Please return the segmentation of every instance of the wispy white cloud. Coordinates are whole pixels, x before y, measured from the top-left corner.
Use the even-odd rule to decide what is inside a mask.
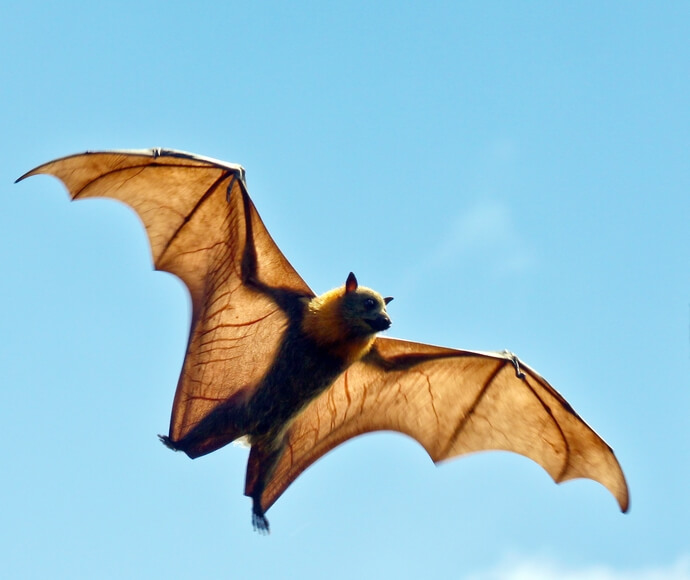
[[[501,275],[520,272],[529,268],[534,263],[534,253],[520,232],[513,215],[507,204],[496,201],[480,201],[458,215],[453,224],[439,245],[435,254],[435,265],[470,260],[479,260],[488,266],[493,273]]]
[[[690,555],[683,555],[674,562],[669,564],[632,570],[618,570],[605,566],[592,566],[575,569],[569,569],[562,565],[548,560],[520,560],[503,563],[493,569],[468,576],[466,580],[690,580]]]

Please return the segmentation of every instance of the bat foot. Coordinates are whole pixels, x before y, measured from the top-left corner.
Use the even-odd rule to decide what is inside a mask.
[[[263,535],[267,535],[270,534],[270,528],[269,523],[267,519],[264,514],[260,514],[253,511],[252,516],[252,523],[254,530]]]
[[[174,451],[180,451],[180,450],[173,442],[169,436],[161,435],[159,433],[158,437],[161,442],[162,443],[168,448]]]

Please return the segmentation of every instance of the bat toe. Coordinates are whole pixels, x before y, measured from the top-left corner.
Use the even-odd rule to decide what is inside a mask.
[[[254,530],[263,535],[267,535],[270,534],[270,528],[269,523],[267,519],[264,514],[253,512],[252,515],[252,522]]]
[[[180,450],[174,443],[169,436],[161,435],[159,433],[158,437],[161,442],[162,443],[168,448],[174,451],[178,451]]]

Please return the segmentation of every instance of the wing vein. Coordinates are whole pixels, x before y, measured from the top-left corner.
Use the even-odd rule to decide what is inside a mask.
[[[183,228],[187,225],[194,215],[208,198],[212,195],[221,183],[225,180],[230,172],[224,170],[219,177],[204,193],[199,199],[191,211],[188,212],[176,230],[170,236],[165,246],[161,251],[160,256],[161,260],[163,257]]]
[[[564,459],[563,464],[557,478],[553,478],[558,482],[562,481],[570,463],[571,450],[570,447],[569,442],[559,422],[554,416],[551,408],[536,391],[536,390],[528,381],[528,375],[524,373],[519,377],[525,384],[529,390],[537,400],[553,423],[561,438],[564,446]],[[571,411],[568,408],[566,410]]]
[[[468,423],[473,416],[475,411],[487,393],[489,389],[500,372],[505,366],[506,362],[500,363],[500,361],[496,368],[488,377],[482,386],[469,409],[467,411],[461,418],[449,440],[442,454],[442,457],[447,457],[451,449],[452,449],[461,433],[465,428]]]

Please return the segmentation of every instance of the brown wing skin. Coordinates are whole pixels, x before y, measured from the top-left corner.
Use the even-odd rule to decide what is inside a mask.
[[[612,492],[624,512],[628,510],[628,491],[623,473],[611,449],[575,412],[565,400],[538,374],[509,353],[485,353],[456,350],[387,338],[378,338],[372,351],[366,359],[351,366],[332,387],[307,407],[290,429],[287,449],[262,497],[262,505],[266,511],[299,474],[320,457],[339,444],[362,433],[378,430],[399,431],[419,441],[435,462],[482,450],[506,450],[521,454],[537,462],[558,482],[576,478],[588,478],[600,482]]]
[[[134,209],[146,227],[156,269],[173,273],[186,283],[192,297],[192,320],[186,357],[177,388],[170,426],[170,438],[174,441],[181,439],[208,413],[237,393],[250,394],[274,357],[287,322],[286,314],[267,293],[258,288],[280,288],[298,295],[314,295],[282,254],[268,233],[247,193],[241,166],[176,151],[160,150],[90,152],[59,159],[36,168],[19,179],[38,174],[51,174],[64,183],[73,199],[104,197],[120,200]],[[225,439],[203,449],[206,453],[229,442]]]

